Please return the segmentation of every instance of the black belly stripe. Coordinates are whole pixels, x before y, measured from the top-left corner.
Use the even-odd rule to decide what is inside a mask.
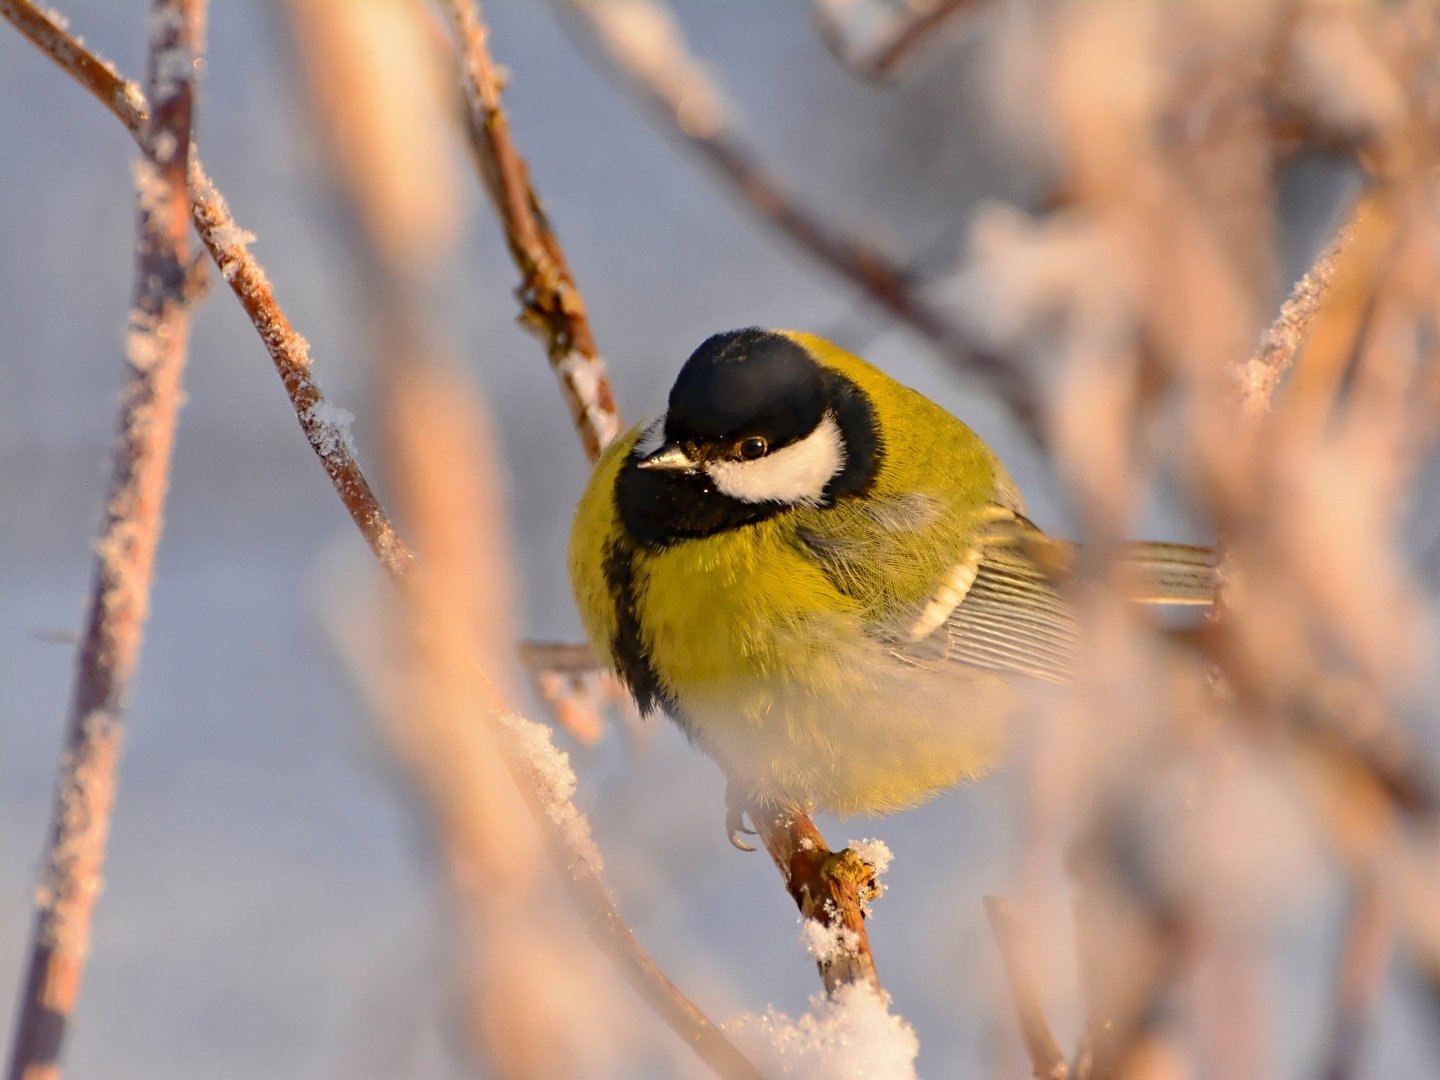
[[[676,712],[673,700],[662,685],[647,655],[641,634],[635,573],[635,550],[629,542],[617,540],[608,544],[603,563],[603,570],[610,594],[615,600],[616,629],[611,644],[617,672],[628,687],[642,713],[648,715],[660,707],[672,714]]]

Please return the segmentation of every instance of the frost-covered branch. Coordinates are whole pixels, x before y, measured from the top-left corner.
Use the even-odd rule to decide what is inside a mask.
[[[1260,419],[1268,410],[1276,387],[1294,361],[1335,275],[1337,263],[1349,242],[1353,226],[1353,219],[1343,226],[1320,253],[1311,267],[1295,285],[1276,317],[1263,334],[1255,353],[1237,370],[1242,412],[1252,422]]]
[[[222,196],[206,175],[197,152],[191,151],[188,168],[189,204],[197,234],[261,336],[295,410],[300,425],[342,501],[373,552],[391,573],[402,572],[410,557],[363,474],[348,433],[350,414],[327,403],[312,373],[308,342],[295,331],[277,300],[265,272],[247,248],[254,236],[236,225]],[[0,12],[114,113],[141,146],[150,105],[137,86],[120,76],[111,64],[96,57],[52,15],[43,13],[28,0],[0,0]]]
[[[487,45],[488,31],[474,0],[442,0],[458,44],[470,139],[480,173],[505,232],[510,252],[522,279],[516,293],[522,305],[521,321],[541,336],[560,383],[588,459],[593,461],[622,427],[610,382],[590,328],[582,296],[573,279],[561,245],[548,222],[525,163],[511,137],[501,101],[501,82]]]
[[[137,261],[126,349],[127,368],[102,530],[95,544],[95,570],[72,695],[66,735],[11,1050],[9,1076],[14,1080],[59,1076],[62,1047],[83,978],[94,906],[100,893],[127,701],[138,661],[149,604],[154,556],[162,526],[189,329],[188,208],[185,179],[191,144],[195,62],[203,38],[204,0],[154,0],[149,21],[147,87],[154,111],[135,128],[143,154],[137,163]],[[72,62],[98,84],[113,81],[113,73],[48,30],[52,18],[7,2],[3,12],[42,33],[51,55]],[[135,108],[128,84],[115,79],[112,108]]]

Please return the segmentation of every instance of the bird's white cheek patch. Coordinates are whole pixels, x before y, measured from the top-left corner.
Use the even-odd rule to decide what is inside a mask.
[[[815,506],[821,501],[826,486],[845,466],[845,454],[838,426],[832,416],[826,415],[814,431],[803,439],[753,461],[731,461],[713,462],[707,466],[707,471],[718,490],[731,497],[746,502],[776,502]]]

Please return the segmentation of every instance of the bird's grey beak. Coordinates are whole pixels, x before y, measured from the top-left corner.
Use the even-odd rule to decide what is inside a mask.
[[[699,464],[688,456],[678,444],[668,443],[637,462],[638,468],[668,471],[685,472],[693,472],[698,470]]]

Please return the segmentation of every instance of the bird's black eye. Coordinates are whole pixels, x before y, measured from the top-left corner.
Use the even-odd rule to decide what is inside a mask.
[[[742,440],[739,446],[739,452],[741,457],[747,460],[755,460],[765,455],[768,449],[767,441],[763,437],[753,436]]]

